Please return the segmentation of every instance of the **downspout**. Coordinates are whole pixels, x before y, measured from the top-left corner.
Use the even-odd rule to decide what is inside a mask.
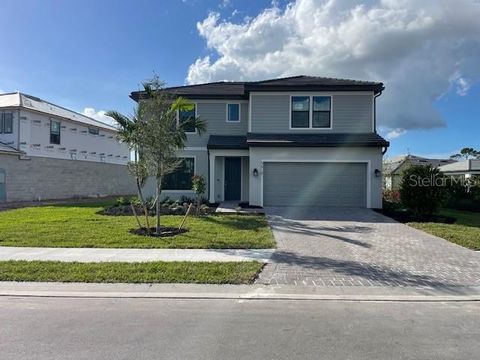
[[[383,88],[378,93],[374,95],[374,115],[373,113],[374,121],[374,133],[377,133],[377,128],[376,111],[376,98],[380,96],[382,94]]]

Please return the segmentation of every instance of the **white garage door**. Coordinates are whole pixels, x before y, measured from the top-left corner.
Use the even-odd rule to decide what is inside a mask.
[[[367,163],[337,163],[265,162],[264,166],[263,183],[263,198],[264,206],[315,206],[338,207],[366,207]]]

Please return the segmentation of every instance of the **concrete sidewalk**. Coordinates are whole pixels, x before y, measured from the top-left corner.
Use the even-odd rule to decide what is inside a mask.
[[[203,262],[226,262],[251,261],[268,262],[275,249],[123,249],[113,248],[109,249],[103,248],[45,248],[23,247],[0,247],[0,261],[17,260],[28,260],[76,262],[142,262],[165,261],[169,262],[176,261]]]

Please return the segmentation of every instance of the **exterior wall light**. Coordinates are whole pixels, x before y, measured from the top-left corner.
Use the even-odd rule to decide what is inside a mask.
[[[255,167],[255,169],[253,169],[253,176],[256,177],[258,176],[258,171]]]
[[[380,177],[381,175],[381,171],[379,169],[375,169],[374,171],[375,177]]]

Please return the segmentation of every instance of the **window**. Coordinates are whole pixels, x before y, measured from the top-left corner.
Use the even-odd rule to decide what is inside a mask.
[[[306,96],[293,96],[292,99],[291,128],[309,128],[310,99],[310,97]]]
[[[331,96],[291,96],[291,129],[331,128]]]
[[[99,133],[99,128],[93,127],[88,127],[88,132],[93,135],[98,135]]]
[[[313,96],[313,107],[312,128],[330,128],[330,120],[331,98],[328,96]]]
[[[227,122],[240,122],[240,104],[227,104]]]
[[[195,117],[195,106],[190,110],[180,110],[179,113],[179,124],[181,124],[186,121],[190,119]],[[195,133],[196,131],[195,127],[193,125],[189,125],[185,127],[185,131],[188,133]]]
[[[13,114],[11,113],[2,113],[0,119],[0,133],[9,134],[13,133]]]
[[[168,190],[192,190],[192,177],[194,174],[194,169],[195,165],[194,162],[194,158],[184,158],[179,167],[173,172],[165,176],[163,185],[163,189]]]
[[[60,122],[51,120],[50,123],[50,143],[53,144],[60,144],[60,131],[61,125],[60,127]]]

